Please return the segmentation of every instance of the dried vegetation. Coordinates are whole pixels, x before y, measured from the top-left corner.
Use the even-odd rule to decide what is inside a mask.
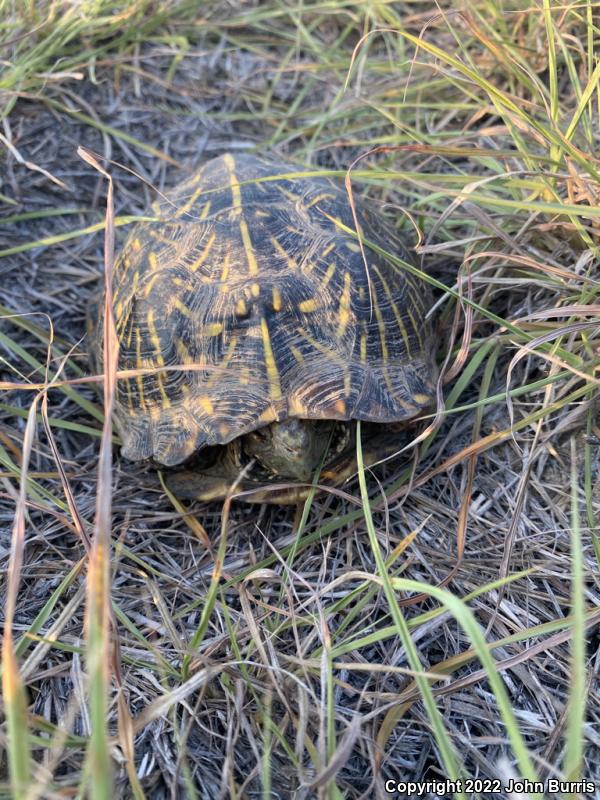
[[[27,797],[383,797],[385,779],[434,780],[456,775],[600,777],[598,518],[598,428],[599,302],[598,20],[591,3],[447,2],[132,2],[5,3],[2,17],[0,172],[0,548],[4,620],[0,795]],[[434,431],[407,455],[343,487],[354,500],[320,494],[304,509],[179,506],[163,492],[154,470],[114,458],[98,471],[103,407],[87,378],[85,311],[101,280],[107,181],[76,153],[81,146],[91,152],[114,179],[115,236],[182,172],[225,150],[271,151],[302,164],[342,171],[366,152],[353,174],[354,190],[385,201],[391,227],[401,227],[434,285],[446,412]],[[443,581],[448,594],[428,595]]]

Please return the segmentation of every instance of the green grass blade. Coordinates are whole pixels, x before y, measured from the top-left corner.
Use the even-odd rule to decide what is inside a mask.
[[[575,781],[581,778],[583,765],[584,733],[583,728],[585,720],[587,698],[586,683],[585,600],[584,591],[583,547],[580,528],[578,460],[574,441],[572,441],[571,465],[571,610],[573,621],[571,645],[571,671],[569,685],[568,720],[565,741],[565,750],[563,771],[567,780]]]
[[[412,640],[407,623],[397,602],[393,585],[380,548],[372,517],[363,459],[360,430],[360,422],[357,422],[357,455],[359,482],[365,522],[372,551],[388,605],[396,630],[405,648],[409,665],[416,674],[415,680],[422,696],[425,707],[440,754],[445,773],[450,780],[458,780],[461,772],[455,752],[448,734],[444,727],[443,720],[428,682],[422,674],[423,668],[416,648]],[[463,792],[456,795],[461,798],[466,798]]]

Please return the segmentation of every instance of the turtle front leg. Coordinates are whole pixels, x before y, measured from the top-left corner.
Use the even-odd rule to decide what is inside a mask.
[[[265,503],[277,505],[291,505],[306,501],[311,489],[309,484],[286,483],[285,479],[275,484],[249,476],[239,477],[243,474],[242,454],[240,440],[235,440],[223,448],[223,453],[211,467],[193,469],[172,473],[166,476],[166,486],[178,498],[205,502],[218,501],[223,502],[233,489],[233,497],[238,500],[250,503]]]
[[[225,500],[234,486],[233,497],[237,500],[250,503],[263,503],[275,505],[292,505],[304,502],[313,488],[311,483],[288,482],[285,478],[273,476],[272,483],[257,476],[255,470],[251,465],[249,474],[240,478],[244,468],[241,440],[235,440],[223,448],[223,454],[209,467],[173,473],[166,478],[167,486],[177,497],[205,502]],[[343,431],[339,444],[340,450],[327,463],[321,472],[317,486],[317,491],[342,485],[357,473],[356,444],[356,425],[348,425]],[[393,423],[385,426],[376,425],[375,429],[367,428],[363,448],[363,459],[365,467],[369,467],[394,454],[402,448],[402,434],[407,428],[406,423]]]

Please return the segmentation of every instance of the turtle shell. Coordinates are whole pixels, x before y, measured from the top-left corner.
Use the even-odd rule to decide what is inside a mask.
[[[116,261],[113,282],[114,308],[119,347],[118,369],[135,371],[117,383],[116,420],[123,442],[123,456],[133,460],[151,458],[164,465],[178,465],[204,446],[225,444],[250,431],[289,417],[387,422],[411,418],[432,401],[435,375],[431,331],[425,317],[430,301],[426,285],[406,270],[392,265],[375,250],[380,248],[410,261],[406,248],[375,211],[355,198],[356,213],[364,240],[366,261],[361,252],[348,196],[344,187],[293,165],[248,155],[227,154],[210,161],[153,208],[158,221],[138,223],[132,229]],[[98,324],[93,337],[97,352],[102,350]]]

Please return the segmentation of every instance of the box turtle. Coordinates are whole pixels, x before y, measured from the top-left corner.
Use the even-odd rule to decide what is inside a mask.
[[[135,372],[117,381],[116,423],[123,442],[122,455],[131,460],[150,459],[169,468],[185,464],[185,471],[172,471],[167,482],[178,496],[206,500],[223,498],[243,469],[244,478],[237,487],[249,501],[292,503],[306,498],[314,472],[322,464],[321,482],[333,484],[343,481],[355,468],[355,420],[366,420],[365,448],[370,461],[399,448],[392,424],[412,418],[433,401],[435,376],[431,330],[425,316],[430,302],[426,284],[378,255],[377,247],[410,260],[405,246],[376,208],[355,199],[356,212],[366,246],[361,254],[348,195],[343,185],[290,164],[248,155],[227,154],[210,161],[153,207],[158,221],[139,222],[132,229],[116,261],[113,279],[113,301],[119,347],[118,368]],[[95,307],[90,310],[92,363],[101,373],[101,326]]]

